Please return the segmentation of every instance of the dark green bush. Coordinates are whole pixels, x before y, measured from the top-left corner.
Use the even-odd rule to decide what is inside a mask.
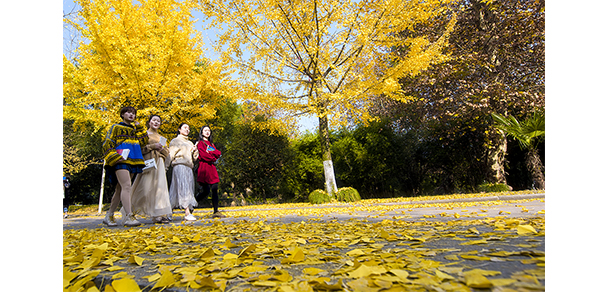
[[[309,202],[313,204],[318,204],[327,203],[331,201],[331,198],[325,191],[318,189],[313,191],[309,194]]]
[[[357,190],[351,187],[345,187],[338,189],[335,195],[337,201],[346,202],[353,202],[361,200],[361,198]]]
[[[484,192],[488,193],[495,192],[504,192],[509,191],[511,190],[509,186],[505,184],[498,183],[496,184],[489,183],[485,183],[478,186],[477,187],[477,191],[480,192]]]

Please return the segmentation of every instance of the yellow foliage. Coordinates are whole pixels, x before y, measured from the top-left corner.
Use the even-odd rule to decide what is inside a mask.
[[[514,289],[528,287],[543,290],[540,280],[544,279],[545,252],[536,250],[544,239],[545,217],[507,218],[501,216],[482,219],[452,220],[436,219],[420,220],[386,219],[372,223],[365,219],[349,220],[320,220],[318,217],[364,211],[379,214],[394,210],[430,207],[445,209],[450,206],[458,210],[466,208],[476,209],[497,207],[498,201],[476,202],[442,203],[448,196],[438,197],[377,199],[359,201],[359,206],[342,206],[323,208],[326,213],[305,203],[257,206],[255,213],[249,214],[241,209],[248,207],[233,207],[225,213],[236,220],[229,221],[209,220],[212,226],[171,224],[163,227],[147,226],[141,228],[115,229],[102,228],[80,229],[65,228],[63,232],[63,288],[68,291],[85,291],[94,287],[93,279],[99,275],[110,278],[112,284],[98,289],[106,291],[128,291],[137,289],[133,281],[136,275],[154,289],[201,290],[219,289],[223,291],[308,291],[347,289],[357,291],[426,291],[433,287],[448,291],[469,291],[473,288],[490,289]],[[488,270],[476,268],[502,263],[536,265],[523,270],[508,272],[498,266]],[[312,216],[306,221],[255,220],[262,217],[279,218],[296,216]],[[437,204],[415,204],[419,200],[429,201],[433,198],[442,202]],[[196,244],[184,239],[186,233],[191,239],[199,238]],[[410,204],[373,204],[406,201]],[[122,269],[106,268],[109,263]],[[528,234],[519,234],[519,229],[524,229]],[[515,245],[513,240],[528,243]],[[502,203],[513,206],[517,201]],[[96,215],[100,222],[103,215]],[[152,247],[143,252],[143,247]]]
[[[383,94],[403,102],[408,102],[414,98],[405,95],[397,81],[402,77],[417,74],[432,64],[448,59],[441,51],[455,23],[455,18],[447,19],[446,31],[437,39],[422,37],[405,38],[401,32],[412,30],[418,25],[431,18],[446,14],[448,10],[446,5],[452,0],[418,1],[389,0],[385,1],[309,1],[301,0],[285,2],[273,0],[254,1],[250,0],[201,0],[200,9],[211,18],[212,25],[225,28],[216,46],[228,68],[241,68],[245,79],[243,83],[249,93],[243,98],[257,105],[255,109],[263,113],[279,115],[283,120],[303,113],[321,118],[328,117],[333,127],[356,121],[370,121],[374,118],[367,112],[374,96]],[[396,50],[400,46],[407,51]],[[245,54],[243,50],[249,50],[251,54]]]
[[[200,125],[207,119],[214,116],[216,104],[222,99],[233,98],[230,82],[222,72],[220,64],[208,62],[203,55],[201,35],[194,29],[190,16],[193,6],[192,1],[174,1],[168,0],[135,2],[128,0],[101,1],[97,0],[76,0],[82,8],[79,14],[83,21],[82,25],[65,20],[81,32],[85,41],[80,43],[77,58],[69,61],[64,55],[64,118],[75,120],[75,125],[91,120],[97,128],[107,126],[120,120],[118,111],[125,105],[135,106],[141,121],[151,114],[158,114],[170,126],[186,121],[193,125]]]

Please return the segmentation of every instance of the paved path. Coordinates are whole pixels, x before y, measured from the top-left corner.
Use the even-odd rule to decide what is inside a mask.
[[[385,245],[383,251],[404,250],[409,253],[417,254],[418,259],[447,264],[447,267],[501,271],[503,275],[494,277],[519,279],[517,283],[507,287],[513,289],[527,287],[544,291],[544,227],[545,207],[545,194],[531,194],[465,199],[371,204],[330,204],[300,208],[263,208],[259,206],[220,209],[229,217],[222,219],[209,219],[211,209],[196,209],[194,214],[199,220],[184,224],[182,211],[174,210],[174,222],[170,224],[154,224],[148,219],[138,219],[144,224],[131,229],[138,230],[161,226],[174,236],[185,236],[182,226],[203,227],[222,222],[222,238],[229,234],[239,246],[222,252],[239,254],[241,249],[253,243],[260,244],[268,239],[266,233],[252,230],[252,222],[262,222],[271,228],[278,228],[282,225],[294,228],[297,223],[306,221],[312,223],[306,228],[308,233],[317,228],[329,229],[324,232],[327,244],[336,244],[343,238],[351,235],[341,227],[359,225],[354,230],[361,229],[374,237],[377,231],[371,227],[380,221],[401,223],[387,229],[390,234],[406,234],[411,231],[415,241],[402,239],[395,241],[372,238]],[[157,260],[150,259],[152,255],[141,255],[147,259],[143,266],[130,265],[126,260],[117,261],[113,264],[124,269],[110,273],[105,270],[93,279],[100,288],[112,282],[112,276],[119,272],[125,272],[133,277],[144,291],[149,291],[152,285],[146,278],[155,273],[167,255],[156,255]],[[66,232],[87,229],[103,234],[111,234],[112,230],[118,232],[127,231],[127,227],[109,228],[102,224],[102,215],[93,214],[88,216],[72,216],[64,220],[63,226]],[[492,224],[481,223],[487,219],[496,221],[496,217],[508,221],[515,217],[518,221],[539,222],[542,233],[535,236],[516,236],[515,226],[510,230],[500,231]],[[294,277],[303,278],[303,265],[287,266],[279,263],[278,255],[271,258],[259,258],[265,265],[281,267]],[[249,278],[236,277],[228,281],[226,291],[240,291],[246,288],[252,288],[256,291],[266,291],[264,287],[251,287]],[[171,263],[188,268],[200,264],[193,256],[181,256]],[[330,271],[339,269],[346,264],[334,260],[315,266]],[[360,242],[338,249],[341,254],[357,248],[370,248],[372,243]],[[205,246],[221,246],[224,239],[205,239]],[[309,257],[318,250],[308,251],[313,243],[308,240],[301,246]],[[163,291],[195,291],[182,287],[169,287]],[[287,233],[281,237],[285,240],[295,239],[299,234]],[[277,251],[285,249],[280,242],[268,248]],[[396,260],[405,261],[414,257],[397,254]],[[197,232],[203,232],[209,236],[211,228],[199,228]],[[483,240],[484,244],[465,244],[465,242]],[[197,247],[185,242],[183,250]],[[513,253],[513,256],[498,256],[493,253]],[[320,248],[320,252],[332,252],[333,248]],[[413,262],[404,269],[417,267],[418,262]],[[421,281],[415,275],[408,281]],[[476,291],[491,291],[490,288]],[[452,280],[463,284],[463,280],[459,280]],[[357,225],[361,222],[371,224]],[[453,274],[455,278],[464,277]],[[346,282],[354,279],[344,278]],[[234,230],[242,230],[235,234]]]
[[[423,219],[428,220],[477,219],[488,216],[527,217],[544,216],[543,212],[545,207],[544,194],[528,194],[524,195],[497,196],[478,198],[411,202],[387,203],[372,204],[374,206],[388,206],[391,211],[385,212],[363,210],[352,212],[341,212],[342,209],[353,208],[360,204],[327,204],[298,209],[331,209],[337,212],[330,212],[322,217],[309,215],[305,216],[290,213],[297,208],[262,208],[258,206],[237,209],[229,207],[220,209],[229,217],[220,220],[227,222],[232,222],[236,220],[259,220],[253,216],[245,217],[235,217],[231,214],[235,212],[277,211],[284,210],[286,214],[282,215],[281,212],[274,212],[275,217],[266,219],[271,221],[276,220],[284,222],[291,222],[304,221],[316,218],[324,220],[332,220],[365,219],[373,222],[397,218],[403,220],[418,220]],[[102,224],[103,215],[92,214],[85,216],[72,215],[63,221],[64,229],[98,228],[107,227]],[[196,226],[210,224],[211,209],[195,209],[194,214],[199,220],[190,223]],[[461,203],[480,203],[480,205],[460,207],[449,209],[445,206],[434,206],[441,204],[458,204]],[[180,223],[184,216],[184,211],[174,209],[173,223]],[[143,224],[140,228],[161,225],[153,223],[150,219],[138,218]],[[511,201],[538,199],[540,200],[513,203]],[[119,211],[115,215],[120,218]]]

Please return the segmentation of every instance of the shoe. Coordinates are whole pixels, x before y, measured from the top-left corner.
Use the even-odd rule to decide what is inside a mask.
[[[110,227],[113,227],[118,225],[115,220],[114,215],[107,213],[105,218],[104,218],[102,223],[105,224]]]
[[[191,214],[188,215],[183,218],[188,221],[193,221],[197,220],[196,217],[195,217]]]
[[[170,222],[170,220],[166,217],[156,217],[153,219],[153,223],[157,223],[166,224]]]
[[[226,218],[226,216],[222,213],[220,211],[216,211],[218,212],[213,213],[211,217],[214,218]]]
[[[64,214],[63,218],[65,219],[68,218],[68,214]]]
[[[124,220],[124,225],[129,227],[136,226],[142,225],[141,224],[141,222],[137,221],[132,213],[131,213],[127,215],[126,220]]]

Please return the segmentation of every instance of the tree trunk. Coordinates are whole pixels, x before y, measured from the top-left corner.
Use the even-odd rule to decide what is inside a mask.
[[[534,183],[534,189],[545,190],[545,183],[544,166],[543,166],[537,149],[532,148],[528,150],[526,161],[526,164],[531,176]]]
[[[507,184],[505,171],[504,166],[505,161],[505,157],[507,150],[507,140],[505,134],[500,131],[494,131],[490,136],[491,141],[490,146],[487,151],[487,161],[489,166],[488,177],[488,182],[496,184],[496,183]]]
[[[322,156],[324,168],[325,182],[325,188],[328,194],[332,196],[337,190],[331,154],[330,143],[329,131],[328,124],[328,120],[327,116],[319,117],[319,132],[322,150]]]

